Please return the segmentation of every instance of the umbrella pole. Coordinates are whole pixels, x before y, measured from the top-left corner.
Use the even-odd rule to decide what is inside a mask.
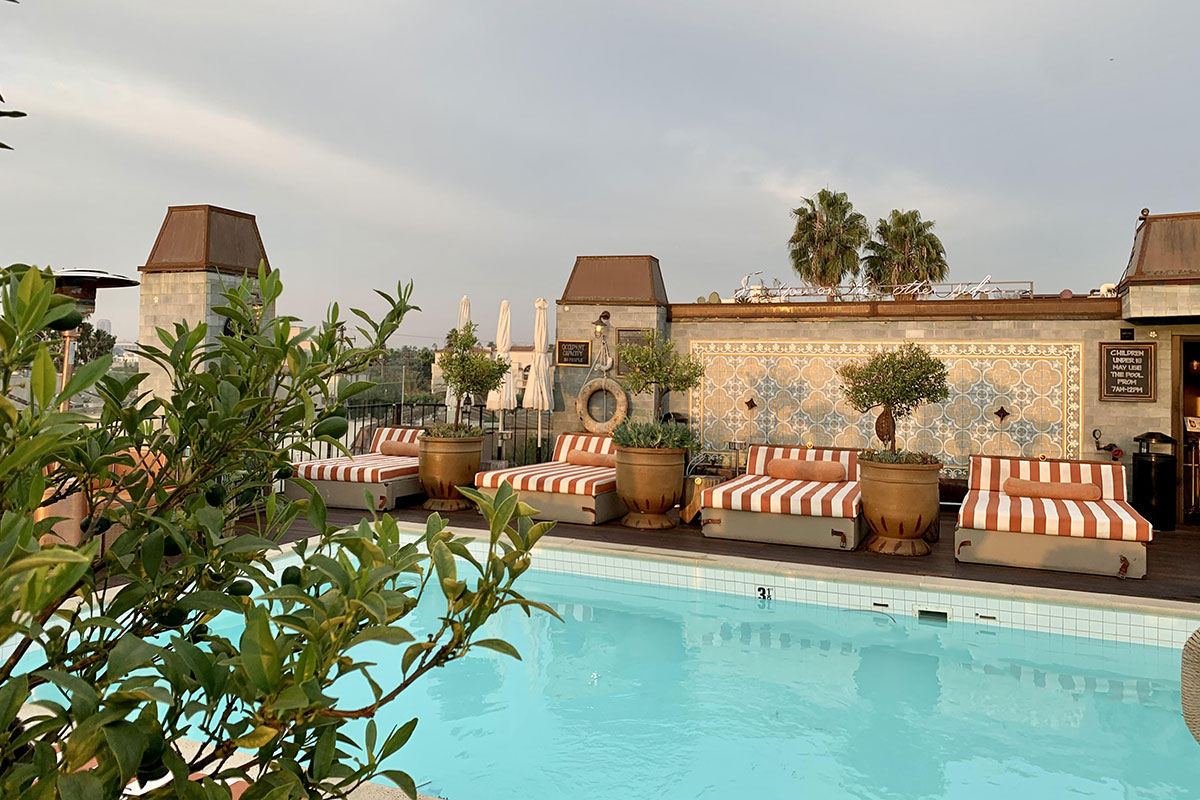
[[[503,458],[504,409],[499,409],[499,418],[498,433],[496,439],[496,459],[500,462]]]
[[[542,463],[542,437],[543,413],[541,409],[537,409],[537,429],[536,452],[536,459],[538,463]]]

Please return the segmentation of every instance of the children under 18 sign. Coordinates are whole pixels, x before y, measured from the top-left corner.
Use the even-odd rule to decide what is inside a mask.
[[[1152,343],[1135,343],[1101,343],[1101,400],[1152,401],[1156,400],[1156,345]]]

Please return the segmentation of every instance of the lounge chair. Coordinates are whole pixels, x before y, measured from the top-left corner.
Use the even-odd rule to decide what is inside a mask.
[[[572,433],[559,435],[551,461],[522,467],[481,472],[475,478],[476,488],[491,496],[505,479],[517,490],[522,501],[540,510],[537,518],[590,525],[603,523],[627,512],[627,508],[616,494],[615,450],[610,436]]]
[[[375,510],[384,510],[394,506],[399,497],[421,493],[418,477],[419,460],[414,448],[423,429],[412,427],[379,427],[373,434],[369,451],[360,455],[301,462],[295,465],[295,476],[309,480],[318,491],[327,506],[360,509],[365,507],[364,490],[369,491],[375,502]],[[307,493],[290,479],[285,486],[285,494],[295,499],[307,497]],[[400,455],[384,453],[385,443],[390,443],[386,449],[399,445],[412,453]]]
[[[1146,575],[1146,544],[1153,539],[1152,525],[1126,502],[1125,468],[1115,463],[1031,459],[974,455],[969,458],[968,490],[960,507],[955,538],[955,554],[958,561],[1137,578]]]
[[[858,477],[857,451],[847,449],[752,445],[748,450],[747,474],[704,490],[701,517],[703,535],[711,537],[846,550],[854,550],[865,537],[866,529],[861,514],[861,492]]]

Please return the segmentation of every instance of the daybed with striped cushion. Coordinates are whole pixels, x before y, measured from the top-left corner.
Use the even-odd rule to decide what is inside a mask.
[[[615,449],[611,437],[584,433],[567,433],[557,438],[551,461],[522,467],[481,472],[476,477],[476,488],[490,496],[506,480],[516,489],[522,501],[539,510],[537,518],[584,524],[599,524],[626,513],[627,509],[616,493]],[[572,450],[608,457],[612,464],[600,465],[572,464],[569,460]]]
[[[858,476],[857,451],[837,448],[818,448],[753,445],[748,450],[747,474],[705,490],[702,499],[701,521],[704,536],[849,550],[855,549],[866,535],[861,515],[861,494]],[[767,464],[774,459],[840,462],[845,468],[845,479],[837,481],[798,480],[771,477],[767,472]]]
[[[959,511],[955,542],[956,557],[959,561],[1140,578],[1146,575],[1146,545],[1152,538],[1152,525],[1126,502],[1125,468],[1117,463],[1033,459],[972,455],[969,460],[968,490]],[[1038,482],[1038,486],[1054,484],[1094,484],[1098,499],[1063,499],[1025,495],[1028,488],[1006,483],[1010,479]],[[1057,493],[1049,486],[1049,493],[1039,488],[1034,494]]]
[[[295,465],[295,475],[313,482],[327,506],[361,509],[365,507],[364,489],[369,491],[378,511],[393,507],[399,497],[420,493],[421,489],[418,477],[418,456],[385,455],[381,451],[383,442],[402,442],[415,443],[422,432],[422,428],[408,427],[379,427],[374,432],[369,451],[360,455],[302,462]],[[302,498],[308,495],[292,481],[288,481],[285,491],[289,497]]]

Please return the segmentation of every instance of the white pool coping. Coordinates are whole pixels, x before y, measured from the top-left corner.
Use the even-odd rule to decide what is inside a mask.
[[[1180,648],[1194,630],[1200,629],[1200,604],[1129,596],[928,576],[910,575],[685,551],[656,547],[545,536],[534,548],[533,569],[593,576],[759,598],[765,588],[771,599],[917,616],[921,610],[945,613],[948,619],[991,626],[1166,647]],[[487,536],[486,528],[457,524],[449,528],[462,536]],[[397,522],[401,531],[414,537],[424,534],[424,524]]]

